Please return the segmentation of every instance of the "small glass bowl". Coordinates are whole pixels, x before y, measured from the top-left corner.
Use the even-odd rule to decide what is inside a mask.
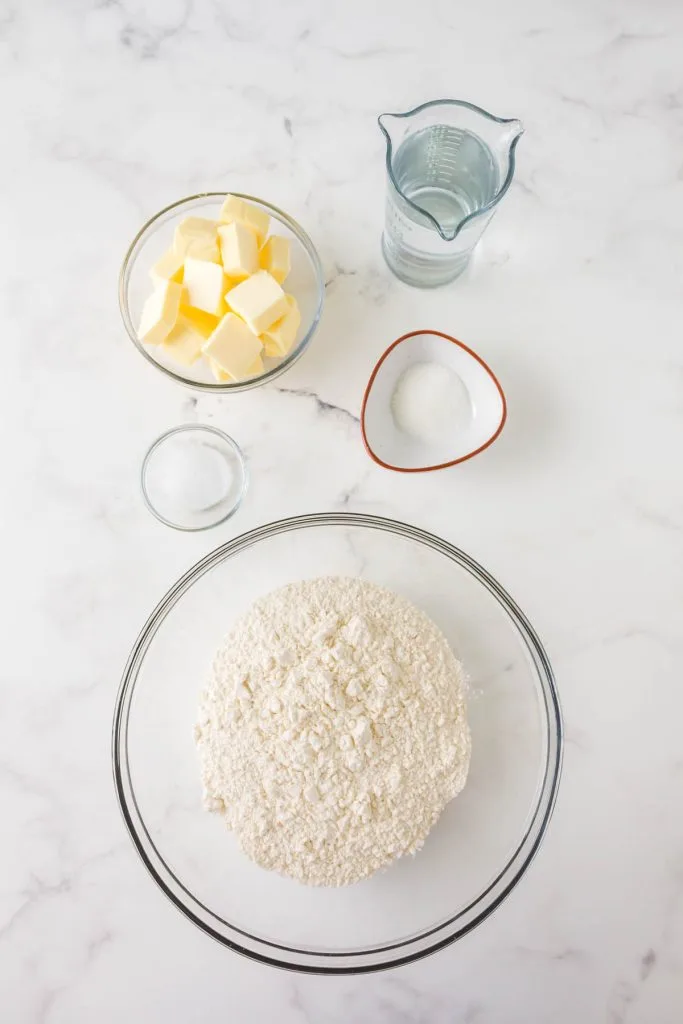
[[[296,342],[288,354],[282,359],[264,358],[265,373],[242,381],[217,382],[204,359],[189,367],[180,367],[165,356],[160,346],[145,345],[138,339],[137,330],[144,303],[151,291],[150,268],[172,244],[174,230],[179,221],[190,214],[216,219],[227,192],[210,192],[184,198],[164,208],[147,222],[137,234],[124,258],[119,277],[119,306],[124,325],[131,340],[146,360],[173,380],[199,391],[221,393],[247,391],[277,378],[296,362],[310,344],[321,317],[324,295],[324,276],[317,252],[309,236],[290,216],[268,202],[246,194],[232,193],[261,208],[270,215],[272,232],[290,239],[292,268],[286,282],[286,290],[296,298],[301,314],[301,322]]]
[[[228,435],[214,427],[198,424],[189,424],[176,427],[162,434],[149,448],[143,460],[141,471],[141,489],[147,508],[159,521],[172,528],[183,531],[197,531],[210,528],[224,522],[237,511],[246,492],[248,479],[244,455],[235,441]]]

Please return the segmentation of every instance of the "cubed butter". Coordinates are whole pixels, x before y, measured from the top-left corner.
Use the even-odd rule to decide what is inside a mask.
[[[165,280],[173,281],[178,283],[182,283],[183,275],[183,267],[184,257],[172,248],[165,252],[153,266],[150,271],[150,275],[155,284],[160,283]]]
[[[167,280],[158,284],[146,301],[144,305],[137,337],[146,344],[160,344],[167,338],[174,326],[178,317],[180,304],[183,288],[179,283]]]
[[[189,257],[219,264],[221,263],[221,259],[219,246],[217,242],[211,242],[202,238],[187,238],[185,242],[183,257],[185,260]]]
[[[242,318],[256,335],[264,333],[278,320],[286,314],[289,308],[286,296],[279,283],[266,270],[260,270],[227,292],[225,298],[229,307]],[[187,283],[187,264],[186,262],[185,280]]]
[[[185,294],[184,301],[187,305],[215,316],[219,316],[223,310],[223,296],[225,285],[223,269],[221,265],[206,260],[189,257],[184,262],[184,282]]]
[[[230,374],[223,370],[217,362],[209,356],[208,358],[209,365],[216,380],[220,382],[226,382],[233,379]]]
[[[295,298],[287,294],[286,299],[288,306],[287,312],[266,331],[262,333],[262,338],[265,348],[266,354],[270,356],[284,356],[291,348],[296,338],[301,320],[300,312]]]
[[[190,238],[186,240],[184,259],[191,257],[219,264],[221,263],[220,249],[217,241],[213,242],[200,238],[193,239]]]
[[[245,201],[239,197],[228,193],[222,205],[218,218],[219,223],[229,223],[238,220],[242,220],[243,210],[245,205]]]
[[[282,236],[272,235],[265,243],[259,253],[259,266],[268,272],[282,285],[290,271],[291,266],[290,241]]]
[[[175,230],[175,237],[205,237],[215,240],[217,225],[215,221],[208,218],[190,216],[180,221]]]
[[[185,366],[191,366],[201,354],[206,337],[197,327],[191,318],[186,317],[181,310],[175,325],[168,336],[162,344],[162,351],[174,361]]]
[[[193,307],[186,305],[183,297],[181,300],[179,316],[192,323],[194,327],[203,337],[205,341],[215,329],[219,321],[219,317],[211,315]]]
[[[263,244],[269,230],[270,216],[263,210],[234,195],[228,195],[221,208],[218,219],[222,223],[239,222],[251,228],[256,234],[259,246]]]
[[[262,335],[262,339],[264,343],[264,352],[265,356],[275,358],[281,358],[281,353],[278,347],[274,343],[269,341]]]
[[[270,216],[261,209],[249,203],[245,203],[243,216],[244,218],[243,222],[256,233],[259,246],[263,244],[268,233],[270,221]]]
[[[262,350],[262,343],[242,320],[233,313],[228,313],[222,319],[216,329],[203,346],[203,353],[216,362],[221,369],[237,380],[246,376]]]
[[[261,356],[258,356],[247,372],[246,376],[249,377],[258,376],[264,372],[264,365]]]
[[[175,229],[174,236],[173,248],[176,253],[184,258],[190,256],[197,259],[220,263],[220,253],[218,245],[216,222],[205,218],[189,217],[179,223]]]
[[[225,273],[237,282],[246,279],[258,269],[258,248],[256,235],[253,230],[241,222],[237,221],[219,226],[218,231],[222,261]]]

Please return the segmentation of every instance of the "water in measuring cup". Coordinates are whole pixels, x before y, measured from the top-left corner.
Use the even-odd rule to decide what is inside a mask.
[[[499,181],[497,163],[489,147],[476,135],[448,125],[437,125],[425,128],[405,139],[396,152],[393,163],[394,176],[403,194],[435,217],[446,234],[452,232],[465,217],[488,204],[497,192]]]
[[[446,234],[453,233],[464,218],[487,205],[496,196],[500,183],[499,168],[495,156],[483,140],[473,133],[448,125],[433,125],[411,134],[401,142],[393,156],[392,169],[401,194],[390,189],[384,244],[384,253],[391,268],[399,277],[411,283],[426,286],[439,284],[458,276],[466,266],[472,250],[485,224],[469,227],[453,241],[444,241],[431,222],[403,199],[408,198],[433,216]]]

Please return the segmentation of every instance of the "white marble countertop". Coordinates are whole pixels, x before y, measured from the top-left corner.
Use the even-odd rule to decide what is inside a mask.
[[[128,1],[8,3],[0,11],[3,141],[0,171],[3,360],[2,683],[0,690],[0,1013],[5,1024],[211,1021],[293,1024],[484,1024],[674,1024],[683,1016],[683,687],[683,497],[680,467],[683,436],[683,163],[683,9],[665,0],[468,4],[431,0],[333,4]],[[539,630],[555,666],[567,723],[565,771],[556,813],[539,857],[502,909],[469,937],[430,959],[388,974],[346,979],[302,978],[262,967],[225,951],[188,924],[152,885],[123,829],[111,783],[109,734],[115,691],[129,647],[152,606],[177,576],[211,548],[250,527],[287,514],[344,509],[396,516],[439,533],[474,555],[511,591]],[[191,396],[145,364],[124,334],[117,308],[117,272],[127,243],[145,217],[179,196],[207,188],[244,190],[267,196],[299,218],[318,243],[329,283],[322,327],[309,353],[275,387],[225,399]],[[383,146],[375,115],[441,96],[463,97],[525,123],[515,184],[486,236],[469,279],[433,293],[412,290],[390,277],[378,249],[384,209]],[[406,479],[374,467],[362,450],[357,421],[363,383],[380,351],[400,333],[423,325],[451,332],[479,350],[499,374],[509,398],[509,424],[493,449],[463,467]],[[195,419],[223,426],[246,448],[253,476],[246,503],[233,521],[203,535],[180,535],[158,524],[143,507],[136,478],[144,448],[164,428]]]

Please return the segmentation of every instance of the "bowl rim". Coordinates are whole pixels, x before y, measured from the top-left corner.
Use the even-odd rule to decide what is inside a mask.
[[[325,293],[325,283],[322,265],[317,250],[308,234],[297,221],[275,205],[259,197],[239,192],[217,191],[206,191],[184,197],[164,207],[147,220],[133,238],[122,261],[118,279],[119,310],[126,332],[137,350],[150,364],[176,382],[197,391],[222,394],[243,392],[273,381],[289,369],[306,351],[317,329],[322,315]],[[128,299],[128,288],[134,260],[145,241],[160,220],[173,213],[181,213],[183,208],[191,209],[208,201],[225,199],[230,194],[265,208],[294,234],[306,252],[314,270],[317,287],[317,305],[309,328],[297,346],[275,366],[258,376],[245,381],[213,382],[196,381],[158,362],[140,341],[131,317]]]
[[[150,444],[143,458],[140,469],[140,487],[144,503],[149,512],[160,522],[166,526],[181,532],[199,532],[213,528],[227,521],[238,511],[245,497],[249,482],[249,475],[246,457],[238,443],[227,433],[212,425],[200,423],[187,423],[178,425],[163,432]],[[150,497],[146,477],[150,459],[160,446],[171,437],[188,432],[206,433],[218,438],[233,451],[240,469],[241,478],[239,486],[239,492],[233,504],[218,518],[205,524],[194,526],[183,525],[170,520],[158,511]]]
[[[553,813],[559,786],[563,753],[563,719],[553,670],[541,641],[523,612],[490,573],[461,549],[434,534],[397,520],[351,512],[309,514],[271,522],[239,535],[203,557],[175,582],[157,605],[138,636],[125,665],[116,700],[112,728],[112,766],[114,787],[124,823],[141,861],[169,901],[196,926],[224,946],[260,963],[305,974],[349,975],[370,973],[411,963],[448,946],[474,929],[494,912],[518,884],[538,852]],[[536,789],[535,804],[526,821],[524,833],[502,869],[472,901],[449,918],[404,939],[355,950],[336,951],[304,949],[254,935],[218,916],[188,890],[158,852],[138,807],[128,759],[128,723],[134,690],[145,653],[164,618],[193,583],[219,564],[264,539],[296,530],[324,526],[359,526],[388,532],[420,543],[456,562],[488,590],[514,625],[534,665],[542,693],[545,716],[546,755],[543,776]]]
[[[360,417],[362,440],[367,453],[374,462],[383,468],[400,473],[415,473],[430,472],[451,467],[467,461],[490,447],[499,436],[505,425],[507,418],[507,400],[499,380],[491,368],[481,356],[468,346],[454,337],[438,330],[428,329],[418,329],[407,333],[396,339],[381,355],[374,367],[364,391]],[[381,367],[387,358],[398,345],[414,337],[425,335],[437,336],[460,347],[480,364],[492,380],[500,396],[502,404],[500,420],[495,430],[485,443],[465,455],[452,460],[433,465],[414,467],[400,467],[382,460],[374,451],[369,441],[366,430],[366,410],[374,382]]]

